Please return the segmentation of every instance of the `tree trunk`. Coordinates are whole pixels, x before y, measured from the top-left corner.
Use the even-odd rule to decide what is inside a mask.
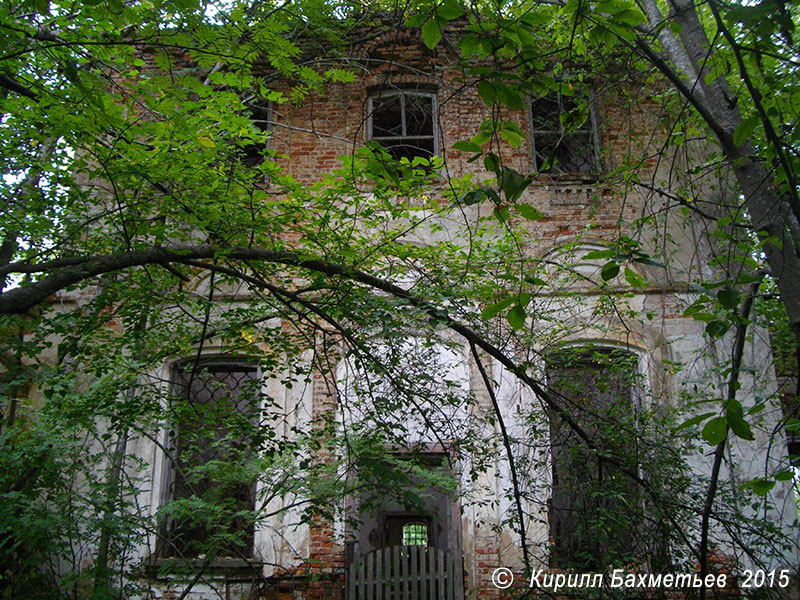
[[[776,281],[794,333],[800,344],[800,240],[800,222],[792,208],[791,199],[777,189],[772,176],[762,161],[756,158],[755,148],[749,140],[737,145],[734,140],[734,133],[743,120],[734,94],[724,76],[706,84],[704,62],[709,56],[709,42],[698,16],[692,0],[671,0],[671,19],[681,27],[680,44],[672,35],[668,28],[663,28],[659,39],[668,58],[682,73],[678,73],[665,63],[654,65],[673,82],[678,79],[686,83],[679,89],[699,111],[717,137],[721,150],[731,165],[752,224],[764,242],[763,248],[770,270]],[[646,10],[651,26],[656,26],[661,16],[653,0],[645,0]]]

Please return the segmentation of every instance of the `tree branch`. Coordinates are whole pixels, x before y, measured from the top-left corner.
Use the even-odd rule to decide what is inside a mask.
[[[727,432],[725,438],[717,445],[714,452],[714,460],[701,518],[701,535],[699,551],[700,569],[700,576],[704,586],[701,587],[700,600],[705,597],[706,590],[704,582],[708,567],[708,543],[710,520],[720,472],[728,437]],[[752,305],[759,288],[761,282],[754,282],[751,286],[748,294],[743,303],[736,327],[736,333],[733,347],[730,373],[727,385],[727,394],[726,403],[735,399],[746,337],[747,324]]]
[[[0,86],[16,93],[34,100],[38,102],[38,95],[28,87],[21,84],[14,79],[4,74],[0,74]]]
[[[502,411],[497,400],[493,387],[484,367],[480,356],[474,343],[470,341],[470,350],[475,360],[493,407],[501,432],[503,445],[506,452],[512,483],[515,503],[519,521],[519,531],[525,567],[530,573],[531,569],[530,560],[526,537],[524,518],[525,514],[522,505],[521,494],[516,467],[516,463],[503,417]]]

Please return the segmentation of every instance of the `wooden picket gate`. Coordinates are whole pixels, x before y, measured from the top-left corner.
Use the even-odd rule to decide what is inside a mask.
[[[348,572],[347,591],[346,600],[463,600],[463,582],[460,555],[429,547],[419,546],[394,546],[375,550],[361,557],[351,564]]]

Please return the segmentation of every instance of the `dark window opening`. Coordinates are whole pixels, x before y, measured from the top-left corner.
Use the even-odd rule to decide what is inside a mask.
[[[355,505],[360,523],[353,533],[360,556],[380,548],[407,545],[419,545],[453,552],[461,546],[453,492],[455,482],[445,454],[437,452],[390,453],[386,457],[367,458],[357,466],[362,485],[361,491]]]
[[[541,174],[559,174],[589,177],[598,171],[599,165],[593,106],[588,99],[577,96],[566,96],[555,93],[534,99],[531,104],[532,142],[534,168]]]
[[[630,560],[636,551],[636,527],[642,520],[642,509],[637,485],[620,467],[602,458],[600,454],[611,456],[630,470],[636,472],[638,465],[637,448],[632,431],[635,419],[633,396],[637,371],[635,357],[629,353],[616,351],[594,351],[583,349],[564,352],[550,357],[547,367],[548,385],[555,401],[591,438],[599,451],[592,450],[554,409],[549,410],[553,483],[549,517],[552,567],[590,570],[603,569],[609,564],[622,564]]]
[[[437,108],[435,93],[415,90],[382,90],[369,97],[368,138],[381,143],[397,161],[404,157],[411,160],[416,157],[430,158],[436,154],[438,149],[436,116]]]
[[[393,546],[404,545],[429,546],[429,533],[430,519],[421,514],[409,514],[395,515],[389,514],[384,516],[384,545],[389,547]]]
[[[173,421],[171,448],[172,465],[167,499],[170,503],[165,528],[165,542],[162,556],[194,557],[200,555],[240,558],[252,556],[254,529],[252,515],[255,505],[255,483],[247,462],[257,455],[260,442],[257,424],[260,400],[260,381],[257,366],[244,364],[208,363],[196,369],[191,365],[175,368],[173,375],[173,394],[170,405]]]
[[[249,116],[254,126],[261,132],[267,135],[265,143],[255,143],[246,145],[240,149],[242,164],[248,167],[255,167],[262,163],[265,159],[265,152],[269,150],[271,130],[272,108],[272,101],[252,105],[249,109]]]

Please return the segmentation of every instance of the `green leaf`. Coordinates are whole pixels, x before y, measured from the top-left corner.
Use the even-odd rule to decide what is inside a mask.
[[[480,190],[471,190],[459,197],[457,204],[461,206],[468,206],[476,204],[482,202],[486,196],[484,192]]]
[[[502,311],[510,306],[514,303],[516,299],[514,297],[510,297],[484,308],[481,314],[482,318],[486,320],[491,319]]]
[[[734,398],[726,401],[724,407],[726,411],[726,416],[728,425],[735,435],[743,439],[752,441],[754,438],[751,429],[745,420],[742,406],[740,402]]]
[[[600,13],[613,14],[633,8],[633,3],[622,0],[600,0],[595,7],[595,10]]]
[[[496,191],[490,187],[486,186],[481,186],[479,189],[496,204],[500,204],[500,198]]]
[[[453,149],[468,152],[480,153],[483,149],[479,145],[469,141],[459,141],[452,145]]]
[[[209,137],[207,136],[203,136],[198,138],[198,143],[203,146],[207,148],[215,148],[216,146],[215,142]]]
[[[464,58],[469,58],[478,53],[481,48],[480,38],[474,35],[466,35],[459,41],[458,45]]]
[[[421,26],[428,18],[428,14],[424,12],[418,12],[420,13],[413,14],[407,17],[406,22],[407,27],[415,28]]]
[[[490,152],[485,155],[484,160],[484,165],[487,170],[493,172],[497,173],[500,169],[500,159],[495,153]]]
[[[624,271],[625,279],[631,286],[636,287],[643,287],[646,285],[644,280],[642,276],[630,268],[626,267]]]
[[[765,495],[774,487],[776,482],[773,480],[762,478],[757,478],[743,485],[742,488],[751,488],[755,494],[761,496]]]
[[[529,220],[539,220],[543,218],[543,214],[539,210],[532,206],[527,204],[521,203],[517,203],[515,206],[518,213],[525,218]]]
[[[542,10],[538,10],[534,11],[528,11],[523,14],[520,19],[520,22],[528,26],[529,28],[534,29],[540,26],[550,24],[548,20],[552,18],[552,13]]]
[[[750,441],[755,440],[751,429],[749,425],[744,419],[741,414],[729,413],[726,418],[728,425],[733,433],[738,437]]]
[[[526,314],[524,308],[518,304],[515,304],[507,314],[507,319],[509,323],[513,329],[518,330],[523,329],[525,325]]]
[[[477,89],[478,93],[481,98],[487,105],[491,105],[495,102],[497,97],[495,88],[492,82],[485,80],[481,80],[478,84]]]
[[[430,167],[430,159],[423,156],[415,156],[411,162],[411,166],[414,167],[422,166],[423,167]]]
[[[714,314],[702,311],[707,307],[703,304],[699,304],[688,307],[684,312],[684,316],[691,316],[695,320],[708,323],[717,320],[717,316]]]
[[[518,297],[517,304],[524,308],[529,304],[532,298],[531,294],[525,292],[521,292]]]
[[[739,291],[731,287],[727,287],[717,292],[716,296],[721,305],[728,310],[735,310],[739,304],[741,296]]]
[[[491,133],[484,131],[482,131],[471,138],[470,142],[479,146],[482,146],[488,142],[491,138]]]
[[[511,121],[503,121],[501,127],[503,129],[515,132],[521,136],[524,136],[523,130],[518,124]]]
[[[763,19],[768,17],[768,12],[770,9],[768,2],[761,2],[757,4],[740,6],[734,4],[727,13],[728,20],[732,22],[741,22],[747,25],[756,25]]]
[[[538,277],[534,276],[527,276],[529,277],[525,277],[525,281],[533,285],[544,286],[546,286],[550,284],[546,281]]]
[[[635,262],[652,266],[663,267],[667,266],[664,263],[646,255],[642,255],[640,256],[636,256],[632,259]]]
[[[508,142],[512,147],[517,148],[521,147],[524,140],[524,138],[515,132],[503,129],[499,133],[500,137]]]
[[[172,0],[172,3],[180,10],[186,11],[190,11],[196,9],[199,4],[198,0]],[[112,8],[111,0],[109,0],[109,7]]]
[[[352,71],[346,69],[338,68],[331,68],[326,71],[325,75],[329,78],[334,82],[343,83],[349,83],[354,81],[356,74]]]
[[[760,124],[760,118],[758,115],[754,115],[742,121],[736,128],[734,132],[734,142],[737,146],[740,145],[749,138],[757,125]]]
[[[594,38],[608,49],[612,48],[617,44],[618,40],[617,36],[611,31],[601,24],[598,24],[590,30],[590,33]]]
[[[514,203],[521,195],[531,182],[531,179],[523,175],[516,170],[506,166],[501,167],[501,187],[508,203]]]
[[[558,164],[558,160],[555,155],[551,155],[546,158],[544,163],[539,167],[539,171],[543,173],[551,170]]]
[[[617,263],[612,261],[607,263],[602,267],[601,272],[601,276],[604,281],[608,281],[616,277],[620,270],[620,265]]]
[[[48,16],[50,13],[50,4],[49,0],[34,0],[34,5],[36,12],[43,16]]]
[[[448,21],[451,21],[456,19],[463,15],[465,11],[456,0],[445,0],[442,4],[437,7],[436,11],[437,15]]]
[[[702,437],[707,443],[713,446],[717,445],[726,439],[727,435],[728,426],[726,417],[721,416],[710,420],[704,427],[702,431]]]
[[[640,11],[630,9],[621,11],[613,15],[613,22],[620,23],[631,26],[635,26],[647,22],[644,16]]]
[[[525,106],[522,95],[518,91],[504,83],[495,82],[496,96],[498,101],[508,107],[514,110],[523,110]]]
[[[724,322],[720,320],[714,320],[707,323],[706,330],[707,334],[711,336],[716,338],[720,338],[726,334],[729,328],[729,323]],[[693,316],[697,318],[698,314]]]
[[[710,417],[716,414],[715,412],[708,412],[690,418],[686,420],[674,429],[674,431],[679,431],[691,427],[700,423]]]
[[[743,413],[743,409],[741,403],[737,399],[733,398],[728,400],[724,402],[724,408],[728,414],[737,414],[742,417]]]
[[[610,249],[605,250],[601,250],[591,251],[585,254],[582,258],[589,260],[611,258],[615,257],[617,253],[616,250]]]
[[[793,479],[795,475],[793,471],[785,470],[775,474],[775,479],[778,481],[788,481]]]
[[[441,41],[442,33],[438,22],[435,18],[431,18],[422,27],[421,33],[423,41],[429,49],[433,49]]]
[[[509,208],[506,206],[499,206],[494,208],[494,213],[498,220],[502,222],[506,222],[509,218],[510,214]]]

